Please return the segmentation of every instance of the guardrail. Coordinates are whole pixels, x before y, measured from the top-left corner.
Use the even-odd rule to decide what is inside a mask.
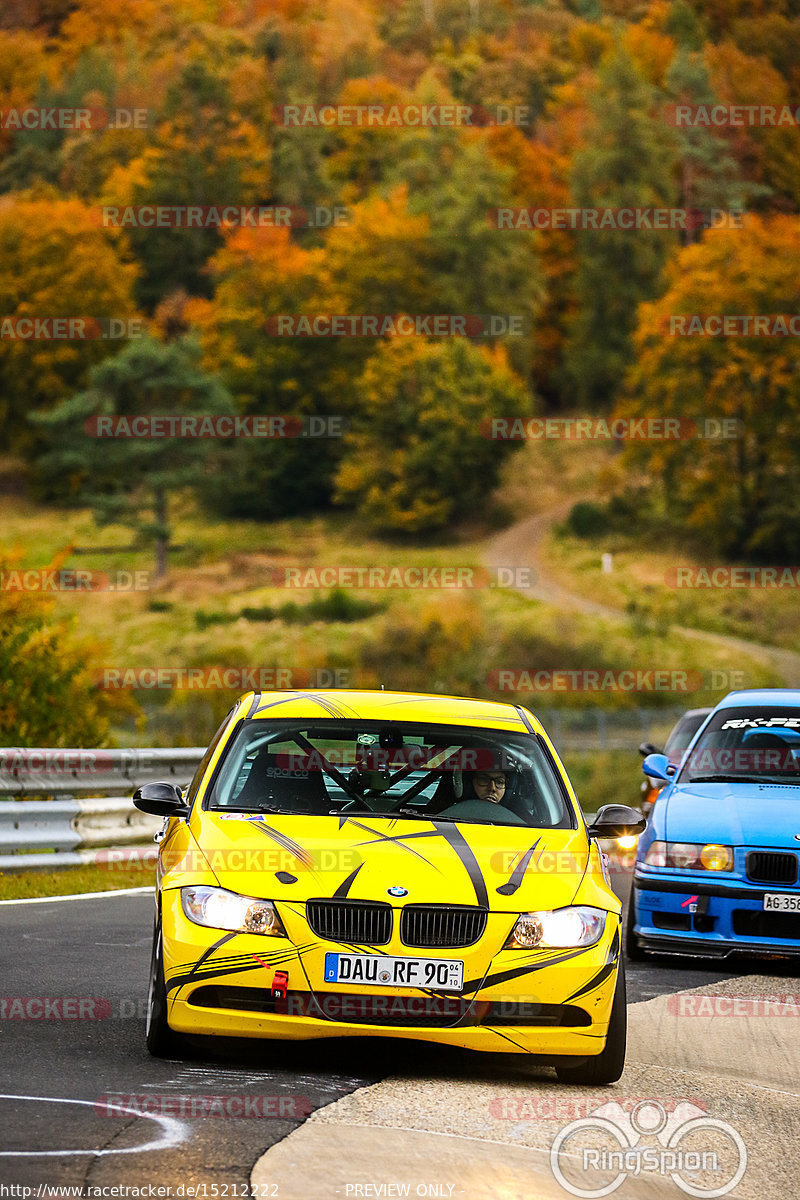
[[[161,826],[161,820],[138,811],[129,800],[132,792],[143,783],[169,778],[182,788],[188,785],[205,751],[203,747],[182,748],[120,749],[0,748],[0,871],[64,867],[109,860],[112,851],[120,850],[115,860],[153,855],[153,835]],[[628,749],[635,755],[639,742],[666,732],[684,710],[679,708],[612,710],[537,709],[559,752]],[[94,793],[93,798],[81,798],[79,793]]]
[[[0,749],[0,796],[53,797],[48,799],[0,799],[0,870],[54,869],[106,860],[123,845],[130,848],[123,856],[137,859],[151,855],[153,834],[161,827],[161,819],[140,812],[131,804],[130,795],[141,784],[167,778],[183,788],[189,783],[203,755],[204,748],[194,748],[102,750],[44,748],[38,749]],[[92,799],[74,795],[94,791]],[[119,794],[97,796],[98,791]],[[136,843],[150,844],[138,849]]]

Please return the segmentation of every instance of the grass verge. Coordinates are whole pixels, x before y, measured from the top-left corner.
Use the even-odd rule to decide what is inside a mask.
[[[118,890],[136,887],[155,886],[155,866],[151,864],[120,864],[112,866],[89,865],[52,871],[36,870],[17,872],[0,872],[0,900],[32,898]]]

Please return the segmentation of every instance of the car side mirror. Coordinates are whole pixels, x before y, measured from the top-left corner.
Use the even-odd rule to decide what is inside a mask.
[[[657,746],[650,742],[642,742],[637,750],[643,758],[655,753],[662,753]]]
[[[587,833],[590,838],[612,838],[632,836],[637,836],[646,829],[646,821],[639,811],[626,805],[612,804],[603,805],[598,811],[592,824],[587,827]]]
[[[662,753],[654,753],[648,755],[644,760],[642,767],[644,773],[652,778],[666,782],[670,781],[677,771],[677,766],[669,761],[668,756]]]
[[[170,782],[154,782],[144,784],[137,789],[133,797],[133,804],[142,811],[157,816],[185,818],[189,816],[189,809],[184,800],[180,789]]]

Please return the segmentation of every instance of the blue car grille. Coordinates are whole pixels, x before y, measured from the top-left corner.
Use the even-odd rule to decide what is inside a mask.
[[[798,872],[798,859],[794,853],[751,851],[746,856],[746,873],[749,880],[756,883],[794,884],[797,880]]]

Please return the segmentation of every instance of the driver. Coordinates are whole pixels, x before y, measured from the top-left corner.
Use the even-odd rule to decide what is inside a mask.
[[[507,784],[506,775],[502,770],[477,771],[472,778],[472,786],[477,799],[495,803],[502,803],[505,796]]]

